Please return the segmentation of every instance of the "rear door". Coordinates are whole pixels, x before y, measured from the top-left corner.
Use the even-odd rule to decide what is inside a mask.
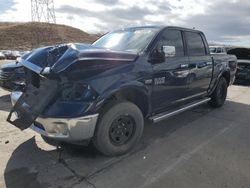
[[[213,62],[211,57],[206,47],[207,45],[204,37],[202,33],[197,32],[185,31],[185,35],[187,50],[188,55],[189,59],[189,64],[190,72],[188,76],[188,85],[187,94],[190,98],[206,94],[209,87],[212,76],[213,66]]]

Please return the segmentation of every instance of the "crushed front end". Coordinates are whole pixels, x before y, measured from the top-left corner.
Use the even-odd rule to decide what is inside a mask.
[[[241,82],[243,83],[244,82],[249,84],[250,80],[250,60],[243,60],[239,59],[238,61],[238,65],[236,75],[236,83],[241,83]]]
[[[79,142],[87,140],[93,137],[99,113],[99,108],[104,100],[102,97],[106,97],[105,91],[118,83],[122,82],[130,77],[124,77],[125,73],[133,67],[133,63],[137,58],[139,54],[127,52],[118,52],[96,47],[97,46],[82,44],[68,44],[64,45],[54,46],[36,49],[29,54],[21,58],[20,62],[25,68],[27,75],[27,82],[22,92],[12,92],[12,97],[13,107],[8,117],[7,121],[19,128],[23,130],[29,127],[41,134],[47,137],[67,142]]]
[[[96,96],[96,94],[88,84],[83,83],[80,81],[69,81],[65,76],[53,71],[54,62],[62,61],[61,57],[67,52],[72,55],[65,56],[67,60],[71,59],[71,62],[75,60],[74,57],[77,52],[69,46],[60,46],[57,48],[45,48],[34,52],[26,59],[21,59],[20,62],[25,68],[29,78],[25,88],[21,91],[13,91],[11,94],[11,99],[13,107],[8,116],[7,121],[22,130],[30,128],[42,135],[48,137],[61,141],[70,142],[77,142],[89,139],[93,136],[98,116],[98,114],[85,113],[91,105]]]

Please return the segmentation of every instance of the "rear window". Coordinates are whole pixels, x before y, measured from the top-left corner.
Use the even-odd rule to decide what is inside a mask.
[[[188,53],[190,56],[196,56],[205,55],[206,53],[206,51],[204,43],[200,34],[198,33],[190,32],[186,32],[185,34],[187,43],[187,47]]]

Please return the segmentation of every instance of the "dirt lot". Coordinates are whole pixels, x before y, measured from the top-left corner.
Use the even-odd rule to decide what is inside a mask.
[[[210,187],[250,187],[250,152],[249,148],[250,142],[250,87],[236,86],[231,86],[229,90],[229,95],[226,104],[221,109],[211,109],[208,105],[204,105],[171,118],[155,125],[147,123],[142,141],[132,152],[124,156],[113,158],[108,158],[101,155],[96,152],[90,147],[76,148],[69,146],[64,147],[58,150],[55,147],[48,145],[42,141],[41,137],[30,130],[21,131],[5,122],[6,117],[10,108],[10,101],[8,93],[0,89],[0,158],[0,187],[14,188],[43,187],[96,187],[100,188],[107,187],[112,187],[116,188],[121,187],[163,187],[161,188],[188,187]]]

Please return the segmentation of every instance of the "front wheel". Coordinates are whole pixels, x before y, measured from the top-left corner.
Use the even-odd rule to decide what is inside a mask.
[[[131,150],[136,143],[138,142],[142,135],[144,125],[144,121],[142,113],[138,107],[134,104],[130,102],[124,101],[126,102],[121,102],[108,105],[102,112],[100,115],[93,140],[94,145],[99,151],[105,155],[110,156],[114,156],[124,154]]]
[[[41,135],[42,139],[48,144],[54,146],[58,146],[62,145],[62,143],[58,141],[57,141],[52,138],[46,137],[48,136]]]
[[[222,106],[224,103],[226,99],[227,95],[227,89],[228,87],[226,79],[223,77],[221,77],[218,84],[216,88],[212,94],[211,97],[211,101],[210,99],[209,104],[213,107],[217,108]]]

